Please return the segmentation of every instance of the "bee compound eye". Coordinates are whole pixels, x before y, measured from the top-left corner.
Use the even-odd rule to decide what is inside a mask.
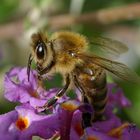
[[[45,54],[45,50],[44,45],[43,43],[39,43],[37,46],[36,53],[38,59],[43,59]]]

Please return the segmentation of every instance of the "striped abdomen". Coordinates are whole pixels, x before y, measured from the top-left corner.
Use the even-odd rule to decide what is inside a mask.
[[[107,101],[107,91],[106,76],[105,72],[101,67],[92,64],[91,66],[89,65],[83,66],[85,67],[77,67],[76,74],[77,72],[77,78],[81,86],[82,86],[89,103],[92,104],[94,110],[93,121],[95,121],[103,119],[103,115]]]
[[[95,91],[91,92],[93,91],[91,90],[87,91],[89,101],[93,106],[93,108],[95,112],[94,111],[93,121],[102,120],[103,118],[103,114],[105,110],[105,108],[107,101],[107,90],[106,79],[103,80],[105,81],[101,81],[103,82],[99,84],[99,86],[93,89]]]

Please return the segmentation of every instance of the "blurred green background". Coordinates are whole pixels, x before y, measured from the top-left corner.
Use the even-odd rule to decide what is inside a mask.
[[[27,62],[30,49],[30,37],[32,33],[37,31],[41,29],[49,34],[56,31],[65,29],[78,32],[83,34],[90,38],[94,35],[100,35],[112,38],[120,41],[126,44],[129,48],[129,52],[125,54],[118,60],[126,64],[130,67],[140,75],[140,10],[140,5],[139,0],[114,0],[110,1],[106,0],[94,0],[96,1],[88,0],[36,0],[25,1],[23,0],[1,0],[0,9],[0,114],[8,111],[14,108],[14,104],[9,102],[4,99],[4,89],[3,82],[5,73],[13,66],[27,66]],[[130,99],[132,103],[132,107],[126,109],[121,112],[121,116],[125,119],[137,124],[140,128],[140,85],[135,85],[124,81],[120,81],[120,79],[110,79],[118,84],[123,89],[126,96]],[[72,15],[76,18],[86,13],[90,13],[90,12],[95,13],[94,18],[90,20],[86,21],[86,18],[88,18],[88,14],[86,16],[84,22],[79,20],[73,22],[69,16]],[[110,11],[110,18],[103,14],[109,9]],[[59,79],[56,75],[55,86],[57,86]],[[120,12],[115,12],[114,9],[121,9]],[[136,9],[131,15],[130,11]],[[123,12],[123,8],[128,9]],[[65,16],[61,19],[60,15]],[[136,8],[131,9],[131,6]],[[116,18],[120,16],[122,18]]]

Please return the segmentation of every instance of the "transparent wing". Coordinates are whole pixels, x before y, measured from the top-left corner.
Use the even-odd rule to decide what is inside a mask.
[[[98,55],[101,56],[101,55],[107,58],[113,58],[113,59],[117,58],[122,54],[128,51],[128,49],[126,45],[116,40],[110,39],[111,38],[99,37],[93,37],[90,41],[90,50]]]
[[[114,74],[122,79],[127,80],[127,81],[135,83],[140,84],[140,78],[134,71],[129,68],[124,64],[114,61],[112,61],[108,59],[96,56],[80,55],[79,56],[80,58],[84,60],[87,64],[89,63],[93,63],[101,67],[110,72]]]

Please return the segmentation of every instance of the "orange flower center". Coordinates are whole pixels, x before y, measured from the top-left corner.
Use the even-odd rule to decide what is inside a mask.
[[[96,137],[94,136],[90,136],[86,139],[89,140],[100,140]]]
[[[19,117],[17,121],[16,122],[16,126],[20,131],[21,129],[21,131],[26,129],[26,127],[27,129],[29,125],[29,121],[27,117]]]
[[[68,102],[63,102],[65,103],[61,104],[61,107],[69,111],[75,111],[78,107],[79,106],[75,104],[71,101],[66,101]]]
[[[111,130],[112,131],[109,131],[108,135],[113,137],[120,138],[122,135],[124,129],[130,126],[130,124],[129,123],[125,123],[120,126]]]
[[[76,132],[80,137],[83,136],[84,132],[84,128],[83,130],[81,123],[76,123],[74,127],[74,128]],[[85,139],[88,140],[98,140],[100,139],[95,136],[89,136]]]
[[[30,92],[30,94],[32,97],[39,98],[39,96],[37,92],[35,90],[34,92]]]
[[[75,130],[79,136],[82,136],[84,134],[84,130],[81,125],[81,123],[77,123],[74,127]]]

